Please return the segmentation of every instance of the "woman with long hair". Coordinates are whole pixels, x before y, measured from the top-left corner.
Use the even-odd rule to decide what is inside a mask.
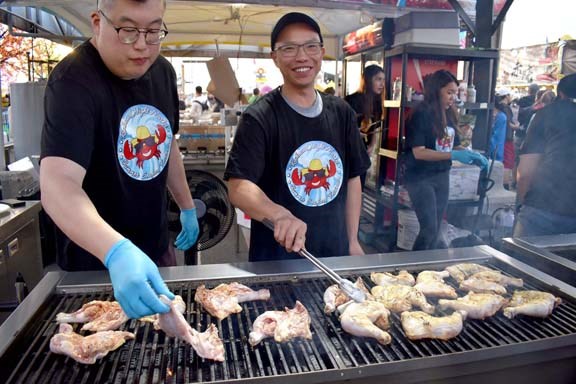
[[[442,248],[447,247],[439,239],[439,232],[442,219],[448,203],[449,187],[449,173],[453,159],[466,164],[477,164],[485,168],[489,162],[481,155],[472,151],[461,149],[456,130],[458,122],[456,109],[454,105],[457,97],[458,87],[458,81],[453,74],[445,70],[439,70],[424,78],[424,99],[413,111],[406,124],[406,157],[404,181],[409,194],[412,205],[419,222],[420,230],[413,248],[415,250]]]
[[[384,98],[385,78],[383,69],[379,66],[374,64],[365,67],[362,76],[358,91],[345,97],[345,99],[351,107],[355,110],[357,118],[358,126],[362,134],[368,154],[371,155],[377,144],[376,136],[374,132],[377,128],[381,127],[384,112],[383,103]],[[365,184],[366,172],[361,177],[361,184],[363,189]]]

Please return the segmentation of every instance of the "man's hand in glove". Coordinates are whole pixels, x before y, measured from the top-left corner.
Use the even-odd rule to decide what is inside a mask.
[[[467,150],[454,150],[451,154],[451,159],[458,161],[464,164],[474,164],[482,168],[482,170],[486,170],[488,167],[488,160],[482,155],[476,152]]]
[[[105,256],[104,263],[108,269],[114,290],[114,295],[129,318],[137,318],[158,313],[165,313],[169,311],[169,306],[161,302],[158,297],[161,293],[172,300],[174,296],[164,282],[155,263],[143,252],[128,239],[122,239],[113,245]]]
[[[199,231],[199,226],[196,214],[196,208],[181,210],[180,216],[180,220],[182,227],[180,234],[176,237],[175,245],[177,249],[184,251],[188,250],[196,241],[198,237]]]

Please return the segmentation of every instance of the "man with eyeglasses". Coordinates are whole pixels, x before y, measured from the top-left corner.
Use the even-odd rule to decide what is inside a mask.
[[[157,266],[176,265],[174,250],[169,242],[166,211],[167,187],[181,209],[182,230],[174,245],[183,250],[190,248],[198,237],[198,224],[194,205],[185,176],[184,167],[174,137],[179,127],[179,106],[175,71],[167,60],[160,56],[160,45],[168,32],[163,20],[166,4],[164,0],[101,0],[91,17],[93,37],[60,62],[49,76],[45,98],[45,120],[42,138],[40,181],[43,207],[60,229],[58,263],[62,269],[71,271],[108,269],[116,298],[129,317],[136,318],[155,313],[166,313],[170,308],[158,299],[159,293],[174,298],[161,277]]]
[[[366,171],[370,163],[355,122],[355,113],[342,99],[316,92],[315,80],[320,70],[324,53],[323,40],[319,26],[311,17],[301,13],[288,13],[278,21],[271,34],[271,56],[284,78],[283,85],[265,95],[245,111],[238,126],[225,174],[228,181],[230,200],[252,218],[249,257],[250,261],[287,259],[300,257],[295,254],[305,246],[311,253],[321,257],[364,254],[357,237],[361,203],[360,175]],[[265,219],[271,220],[274,225],[274,233],[260,222]]]

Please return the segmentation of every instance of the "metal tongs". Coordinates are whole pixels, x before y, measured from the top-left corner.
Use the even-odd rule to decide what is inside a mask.
[[[302,256],[306,258],[322,272],[339,285],[340,288],[353,300],[360,303],[364,301],[366,297],[365,292],[355,286],[350,280],[344,279],[314,256],[303,247],[298,253]],[[272,221],[268,219],[261,220],[266,227],[274,231],[274,225]]]

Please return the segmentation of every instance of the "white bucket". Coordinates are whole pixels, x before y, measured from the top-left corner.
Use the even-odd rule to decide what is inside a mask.
[[[408,250],[412,250],[420,229],[418,220],[414,210],[403,209],[398,211],[398,220],[397,243],[397,247],[403,249]]]

